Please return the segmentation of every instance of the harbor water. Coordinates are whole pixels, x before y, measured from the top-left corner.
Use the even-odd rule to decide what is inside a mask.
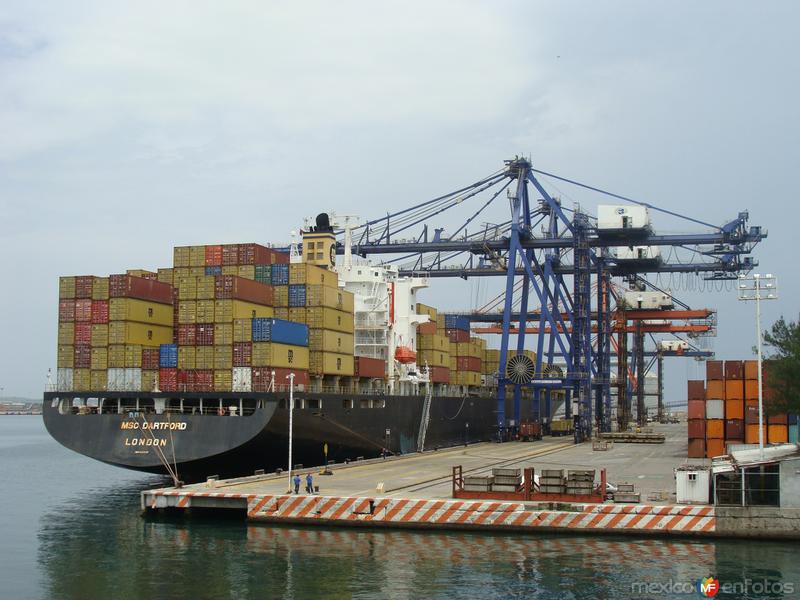
[[[592,537],[565,535],[534,536],[392,530],[279,527],[249,524],[241,518],[219,519],[202,518],[144,519],[139,514],[139,490],[164,484],[163,479],[107,466],[64,449],[49,437],[39,416],[0,417],[0,477],[3,493],[0,515],[0,578],[3,598],[15,599],[264,598],[679,598],[704,597],[697,589],[698,580],[713,576],[723,588],[716,598],[776,598],[800,596],[800,564],[795,543],[735,540]]]

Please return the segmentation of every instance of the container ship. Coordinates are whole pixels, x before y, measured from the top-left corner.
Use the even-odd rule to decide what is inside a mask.
[[[496,377],[500,351],[487,348],[485,340],[471,336],[468,318],[444,313],[417,301],[417,294],[429,285],[425,277],[399,277],[397,268],[353,258],[348,247],[337,265],[335,232],[326,213],[302,230],[302,239],[285,251],[254,243],[175,247],[172,267],[151,271],[136,269],[108,276],[73,276],[60,278],[57,371],[44,396],[43,419],[50,434],[66,448],[113,465],[197,481],[210,475],[233,476],[288,466],[289,408],[293,397],[293,461],[307,466],[390,453],[403,453],[492,439],[496,434]]]

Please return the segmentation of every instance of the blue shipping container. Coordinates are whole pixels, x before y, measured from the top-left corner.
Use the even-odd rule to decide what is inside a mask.
[[[800,429],[800,425],[796,424],[788,425],[788,439],[789,443],[798,443],[799,439]]]
[[[306,286],[303,284],[292,284],[288,286],[288,307],[306,307]]]
[[[470,329],[470,321],[468,317],[463,315],[455,315],[449,314],[445,316],[445,329],[456,329],[460,330],[469,331]]]
[[[272,285],[288,285],[289,281],[289,264],[273,264],[271,272]]]
[[[796,414],[790,414],[792,413],[788,414],[788,423],[789,425],[793,425],[798,423],[798,415]]]
[[[270,342],[301,346],[308,346],[309,340],[308,326],[301,323],[297,323],[280,319],[268,318],[256,318],[252,320],[252,338],[253,342]]]
[[[160,344],[159,365],[162,368],[177,368],[178,358],[178,349],[176,344]]]
[[[206,266],[205,269],[205,275],[208,276],[214,276],[221,275],[222,273],[222,267],[220,266]]]

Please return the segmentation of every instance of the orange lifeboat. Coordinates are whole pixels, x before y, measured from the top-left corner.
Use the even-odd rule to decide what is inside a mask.
[[[410,347],[406,346],[398,346],[395,351],[395,359],[402,364],[408,364],[416,362],[416,353]]]

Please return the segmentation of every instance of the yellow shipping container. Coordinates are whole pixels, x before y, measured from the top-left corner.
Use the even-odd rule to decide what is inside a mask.
[[[233,323],[216,323],[214,327],[214,345],[231,345],[233,342]]]
[[[245,318],[243,319],[234,319],[233,324],[233,342],[247,342],[252,341],[252,319]]]
[[[471,337],[469,342],[476,344],[476,345],[479,349],[480,347],[481,353],[486,349],[486,340],[482,338],[476,337]]]
[[[158,385],[159,371],[155,370],[148,369],[146,370],[142,370],[141,375],[141,389],[144,391],[152,391],[156,389]]]
[[[330,352],[353,355],[354,350],[354,338],[353,334],[321,329],[309,329],[309,348],[311,352]]]
[[[337,287],[332,287],[325,285],[306,285],[306,307],[321,307],[338,309],[350,313],[354,312],[354,294]]]
[[[313,375],[330,375],[353,376],[354,372],[354,359],[353,355],[325,352],[310,352],[309,372]]]
[[[178,281],[178,300],[197,300],[197,277],[191,275],[186,277],[181,277]]]
[[[220,323],[232,323],[235,319],[269,317],[273,317],[274,313],[272,307],[265,306],[240,300],[215,300],[215,322]]]
[[[274,317],[280,319],[289,320],[289,309],[286,307],[274,307]]]
[[[213,300],[215,297],[215,278],[212,276],[206,276],[205,275],[196,278],[196,292],[198,300]]]
[[[75,297],[76,289],[75,276],[70,276],[66,277],[59,277],[59,299],[74,299]]]
[[[289,315],[288,320],[298,323],[306,323],[307,313],[305,308],[289,308]]]
[[[108,351],[106,347],[101,348],[91,348],[91,370],[104,370],[108,368]]]
[[[484,352],[484,360],[488,362],[499,362],[500,358],[500,349],[486,349]]]
[[[232,391],[232,372],[230,368],[226,370],[214,370],[214,391],[227,392]]]
[[[213,346],[197,346],[195,349],[195,369],[214,369],[215,354]]]
[[[190,276],[195,277],[202,277],[206,276],[205,267],[203,266],[194,266],[189,268]]]
[[[57,353],[57,368],[73,368],[74,362],[74,345],[59,345]]]
[[[180,267],[176,266],[173,270],[173,285],[177,287],[179,286],[182,279],[191,277],[191,270],[188,266],[186,267]]]
[[[240,277],[252,280],[255,280],[255,265],[240,265],[237,269],[237,275]]]
[[[205,267],[205,246],[202,245],[198,246],[191,246],[189,252],[189,267]]]
[[[338,285],[338,275],[334,272],[314,265],[303,263],[290,264],[289,273],[289,284],[323,285],[336,288]]]
[[[193,346],[178,346],[178,369],[196,369],[196,348]]]
[[[73,391],[83,392],[84,391],[91,391],[91,380],[90,369],[73,369]]]
[[[127,321],[167,326],[171,327],[173,322],[173,307],[170,305],[157,303],[143,300],[128,298],[111,298],[109,302],[109,321]]]
[[[417,364],[422,365],[427,364],[434,367],[445,367],[449,368],[450,362],[449,353],[435,350],[420,350],[417,355]]]
[[[455,355],[451,354],[450,353],[448,360],[448,365],[452,376],[452,372],[453,372],[457,371],[457,359]],[[455,383],[451,379],[451,383]]]
[[[193,300],[182,300],[178,302],[178,324],[192,324],[197,322],[197,301]]]
[[[93,284],[92,299],[95,300],[109,300],[109,277],[96,277]]]
[[[151,346],[157,346],[161,344],[168,344],[172,342],[172,327],[126,321],[114,321],[109,324],[109,344],[135,344]]]
[[[109,368],[140,368],[141,364],[142,346],[137,344],[131,344],[129,345],[110,345],[108,348],[108,364]]]
[[[170,285],[174,284],[174,268],[160,268],[157,270],[158,276],[158,282],[166,283]]]
[[[93,324],[91,327],[91,347],[101,347],[108,346],[108,324]]]
[[[196,323],[213,323],[215,314],[215,301],[207,299],[205,300],[196,300]]]
[[[130,276],[142,278],[150,278],[157,277],[157,273],[144,269],[126,269],[126,274]]]
[[[222,266],[221,271],[222,275],[234,275],[238,276],[238,266],[234,265],[226,265]]]
[[[430,316],[430,321],[436,323],[438,320],[438,313],[437,309],[427,305],[421,303],[417,303],[416,308],[417,314],[424,314]]]
[[[288,285],[276,285],[273,289],[273,304],[275,307],[288,308]]]
[[[479,373],[468,371],[455,371],[451,370],[450,376],[451,380],[451,384],[471,386],[477,386],[481,385],[481,376]]]
[[[187,246],[180,247],[174,247],[173,256],[173,266],[176,267],[188,268],[190,266],[191,258],[191,247]]]
[[[58,337],[57,335],[58,344],[63,345],[72,345],[74,342],[74,335],[75,327],[73,322],[68,322],[64,323],[59,323],[58,326]]]
[[[107,383],[108,379],[107,370],[103,369],[97,370],[90,370],[90,385],[91,391],[105,391],[107,387]]]
[[[346,333],[353,333],[354,329],[354,321],[353,314],[329,308],[314,307],[307,309],[307,313],[306,322],[310,328],[334,330]]]
[[[262,342],[253,342],[252,356],[253,366],[260,367],[269,366],[279,368],[296,368],[300,370],[307,370],[309,366],[309,352],[307,347],[295,346],[274,343]]]
[[[449,340],[446,336],[434,334],[435,335],[417,335],[417,348],[420,350],[436,350],[442,352],[449,353]]]
[[[232,369],[233,348],[229,345],[214,345],[214,369]]]

